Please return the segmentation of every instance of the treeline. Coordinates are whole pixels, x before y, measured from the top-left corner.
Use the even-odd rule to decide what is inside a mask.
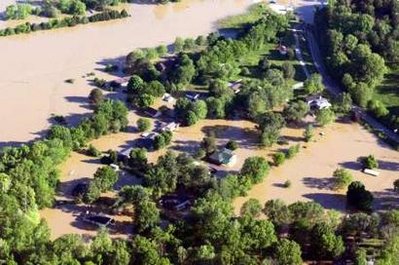
[[[12,265],[15,257],[17,264],[27,264],[22,257],[24,253],[33,253],[35,243],[41,244],[48,241],[49,232],[45,222],[40,220],[38,209],[52,206],[59,176],[58,165],[67,158],[72,150],[78,150],[83,147],[92,139],[108,133],[123,130],[127,125],[127,110],[123,103],[118,101],[103,101],[96,109],[92,117],[85,119],[75,128],[69,128],[57,125],[50,128],[46,139],[37,141],[32,144],[19,147],[7,147],[2,149],[0,155],[0,260],[10,260]]]
[[[106,10],[108,11],[101,12],[88,17],[84,16],[80,16],[66,17],[62,19],[53,19],[48,22],[34,23],[27,22],[23,24],[17,26],[13,28],[7,28],[0,30],[0,36],[6,36],[20,34],[25,34],[29,33],[43,30],[47,30],[66,27],[72,27],[80,24],[84,24],[117,19],[128,17],[129,15],[126,10],[122,10],[121,12],[113,10]]]
[[[121,3],[133,3],[133,0],[43,0],[39,5],[35,6],[28,3],[20,3],[13,5],[6,6],[5,15],[6,20],[15,20],[26,19],[30,15],[35,15],[44,17],[55,18],[63,14],[77,16],[82,16],[86,15],[88,9],[89,9],[101,12],[112,6],[117,6]],[[152,0],[148,3],[165,4],[169,2],[179,2],[179,0]]]
[[[363,107],[367,107],[377,118],[388,118],[389,111],[383,104],[373,98],[375,87],[380,84],[389,67],[395,68],[399,61],[399,23],[399,7],[396,0],[368,1],[347,1],[340,0],[332,2],[327,6],[316,13],[315,22],[322,50],[325,56],[325,60],[330,73],[336,79],[346,88],[356,103]],[[395,122],[394,116],[390,122]]]

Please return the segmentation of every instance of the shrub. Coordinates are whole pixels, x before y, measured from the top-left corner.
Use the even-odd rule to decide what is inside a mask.
[[[290,188],[292,184],[290,180],[286,180],[283,185],[285,188]]]
[[[286,157],[285,153],[281,152],[276,152],[278,153],[273,154],[273,161],[275,166],[278,166],[284,163],[286,158]]]
[[[97,88],[96,88],[92,90],[89,95],[89,99],[90,103],[94,104],[95,105],[99,105],[104,100],[104,96],[101,90]]]
[[[378,166],[378,162],[377,159],[372,155],[368,155],[370,156],[365,157],[361,160],[364,168],[371,169],[378,168],[379,164]]]
[[[339,190],[340,189],[346,188],[353,180],[353,177],[348,170],[342,169],[336,169],[333,174],[334,180],[334,188]]]
[[[398,179],[393,182],[394,190],[394,191],[399,192],[399,179]]]
[[[298,144],[294,145],[288,148],[290,149],[287,150],[286,157],[287,159],[291,159],[292,158],[299,152],[300,146],[301,145]]]
[[[151,126],[151,121],[149,119],[143,118],[139,118],[137,121],[137,127],[140,132],[144,132],[150,130]]]
[[[306,142],[309,142],[314,136],[314,127],[312,125],[308,125],[305,130],[303,135],[305,139]]]
[[[91,144],[90,144],[86,152],[86,153],[88,156],[97,157],[101,155],[101,152]]]

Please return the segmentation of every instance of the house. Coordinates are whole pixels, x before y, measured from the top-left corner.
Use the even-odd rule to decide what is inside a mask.
[[[159,134],[155,132],[144,132],[146,133],[142,133],[141,136],[146,139],[154,140],[156,136],[160,135]]]
[[[195,93],[190,92],[186,94],[185,97],[190,100],[193,101],[199,100],[198,99],[200,95],[201,94]]]
[[[151,117],[156,118],[162,115],[162,113],[160,111],[150,107],[146,108],[146,110],[145,108],[144,113]]]
[[[233,90],[234,93],[236,94],[240,92],[240,89],[242,85],[242,80],[240,79],[241,80],[236,80],[238,81],[228,83],[228,87]]]
[[[93,224],[100,227],[106,227],[115,223],[115,220],[112,218],[102,214],[92,214],[88,212],[82,216],[82,220],[89,223]]]
[[[133,148],[128,148],[124,150],[120,152],[119,151],[118,157],[118,161],[121,162],[125,163],[129,160],[130,156],[130,154]]]
[[[331,105],[327,99],[322,97],[323,96],[317,95],[316,96],[312,96],[307,98],[307,102],[310,108],[315,108],[320,110],[322,109],[326,109],[331,107]]]
[[[111,87],[126,87],[128,85],[130,78],[131,77],[124,77],[122,78],[121,78],[111,81],[110,84]]]
[[[162,100],[168,103],[173,103],[175,100],[176,99],[169,94],[170,93],[166,93],[162,96]]]
[[[169,195],[165,195],[160,198],[159,203],[161,206],[167,209],[171,210],[180,211],[188,209],[191,205],[191,201],[190,201],[189,197],[182,195],[173,194]]]
[[[216,151],[211,155],[209,157],[209,162],[219,165],[222,165],[231,166],[235,164],[237,160],[237,158],[236,154],[233,153],[233,151],[226,148],[224,148],[224,149]]]
[[[162,132],[167,131],[168,131],[172,132],[178,129],[179,128],[179,124],[175,122],[171,122],[167,124],[161,128],[161,130]]]

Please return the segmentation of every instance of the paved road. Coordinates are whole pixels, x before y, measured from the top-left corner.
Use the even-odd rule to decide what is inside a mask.
[[[305,30],[310,50],[315,66],[320,74],[322,75],[324,84],[327,90],[331,92],[335,96],[337,96],[344,91],[328,74],[324,66],[322,57],[315,37],[312,31],[308,26]],[[371,116],[362,108],[358,106],[354,105],[352,110],[360,115],[360,117],[374,129],[384,133],[386,136],[397,143],[399,143],[399,135],[397,134],[391,129],[387,127]]]

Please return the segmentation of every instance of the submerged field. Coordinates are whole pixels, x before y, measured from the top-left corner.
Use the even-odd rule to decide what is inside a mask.
[[[342,168],[350,170],[356,180],[363,182],[368,190],[372,192],[375,198],[373,207],[378,210],[383,209],[392,209],[399,206],[399,195],[393,191],[393,182],[398,178],[399,164],[399,153],[394,150],[356,123],[335,123],[322,130],[325,134],[324,136],[318,135],[313,143],[303,144],[300,152],[296,157],[277,168],[273,168],[267,178],[260,184],[254,186],[246,197],[241,197],[235,200],[234,205],[236,213],[239,213],[242,204],[250,198],[257,198],[263,205],[267,200],[276,199],[281,199],[287,203],[312,200],[319,203],[327,209],[333,209],[344,212],[346,208],[346,191],[337,192],[332,189],[332,174],[335,169]],[[378,178],[361,173],[361,165],[357,158],[373,154],[378,160],[380,165]],[[290,180],[292,184],[290,188],[283,188],[285,180]]]
[[[0,146],[11,144],[16,144],[40,137],[52,122],[50,118],[52,114],[66,116],[68,122],[74,124],[84,115],[90,112],[85,104],[85,99],[92,88],[88,78],[82,76],[94,71],[98,77],[109,79],[119,78],[105,74],[101,71],[107,63],[121,63],[125,55],[136,48],[153,46],[172,43],[176,37],[192,37],[209,33],[216,29],[216,22],[223,17],[244,12],[253,2],[252,0],[234,0],[212,1],[188,0],[175,4],[160,5],[138,4],[127,4],[128,11],[132,16],[122,21],[113,21],[80,26],[25,35],[12,36],[0,39],[0,50],[4,51],[1,56],[0,72],[0,91],[2,95],[0,99],[0,117],[2,121]],[[73,84],[64,83],[66,79],[75,79]],[[10,3],[4,4],[2,0],[2,10]]]

